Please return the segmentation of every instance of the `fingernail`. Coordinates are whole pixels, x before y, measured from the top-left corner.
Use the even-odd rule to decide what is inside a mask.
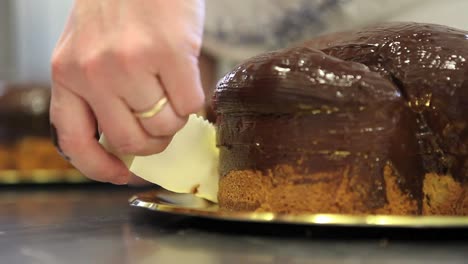
[[[121,186],[125,185],[128,185],[128,181],[116,181],[118,182],[114,182],[111,184],[118,185],[123,185]]]
[[[126,185],[130,182],[129,181],[127,178],[122,178],[117,180],[115,179],[110,182],[115,185]]]
[[[65,159],[68,161],[70,161],[70,157],[67,156],[62,150],[59,145],[59,140],[56,127],[55,128],[54,124],[50,123],[50,132],[52,141],[59,154]]]

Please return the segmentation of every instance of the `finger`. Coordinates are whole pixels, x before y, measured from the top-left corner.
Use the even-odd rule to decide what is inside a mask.
[[[59,86],[54,84],[52,91],[52,96],[50,110],[50,115],[52,131],[56,136],[56,144],[59,151],[69,158],[71,163],[86,176],[97,181],[108,182],[116,184],[126,184],[130,176],[130,173],[123,163],[118,159],[104,150],[95,138],[96,125],[93,113],[83,99],[65,88]]]
[[[199,111],[202,107],[204,103],[204,94],[201,83],[197,57],[185,55],[183,56],[176,54],[168,54],[167,65],[161,68],[160,67],[161,81],[166,90],[168,96],[175,112],[180,116],[186,116],[192,113]]]
[[[139,87],[147,87],[144,77],[140,72],[145,72],[142,63],[136,63],[135,60],[139,56],[133,57],[127,54],[121,58],[113,53],[109,53],[101,56],[91,57],[81,62],[82,74],[80,80],[85,80],[88,89],[83,94],[97,118],[100,130],[105,134],[107,139],[114,150],[121,154],[146,155],[154,154],[163,151],[170,141],[171,137],[153,137],[146,132],[134,115],[131,109],[124,100],[128,97],[136,102],[138,98],[145,98],[146,95],[139,96]],[[130,62],[135,62],[136,68],[141,70],[130,67]]]
[[[154,186],[154,184],[139,177],[133,174],[130,178],[128,184],[128,186],[139,187],[150,186]]]
[[[98,120],[100,128],[105,135],[111,145],[119,154],[149,155],[160,152],[166,148],[172,137],[153,137],[145,131],[128,106],[124,101],[115,95],[106,93],[100,94],[97,88],[95,94],[89,97],[91,107],[95,113]]]
[[[128,89],[124,96],[122,97],[126,102],[130,108],[137,112],[147,111],[150,109],[164,97],[165,97],[164,90],[158,78],[150,74],[146,76],[141,76],[138,80],[146,80],[146,82],[142,82],[132,90]],[[163,106],[161,111],[153,116],[148,118],[138,118],[141,125],[148,134],[154,137],[167,136],[171,136],[173,135],[184,126],[188,118],[177,115],[170,101]]]
[[[147,118],[139,118],[140,123],[147,133],[154,137],[168,136],[172,136],[178,131],[187,123],[188,117],[181,117],[176,114],[172,106],[171,102],[164,105],[161,111],[154,116]]]

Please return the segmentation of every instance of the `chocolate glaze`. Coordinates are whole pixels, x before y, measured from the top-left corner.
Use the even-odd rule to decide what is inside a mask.
[[[335,174],[333,179],[302,178],[303,182],[326,180],[342,180],[346,168],[352,177],[357,177],[366,190],[371,190],[368,196],[369,207],[378,208],[385,204],[384,181],[382,172],[387,160],[388,152],[395,130],[401,127],[399,117],[405,103],[398,89],[378,74],[372,72],[364,65],[340,60],[326,55],[322,52],[304,47],[298,47],[267,54],[253,58],[240,66],[221,80],[215,93],[214,103],[218,116],[218,145],[220,149],[220,165],[221,175],[226,175],[229,171],[242,169],[269,170],[277,165],[291,164],[297,172],[311,175],[316,172],[329,172]]]
[[[252,58],[229,73],[218,83],[215,93],[213,103],[217,114],[227,114],[253,112],[258,114],[307,112],[312,113],[319,111],[335,111],[334,108],[340,108],[342,112],[347,108],[372,104],[378,104],[382,102],[400,100],[400,91],[378,74],[370,72],[368,67],[358,63],[348,62],[329,56],[319,51],[305,47],[293,48],[269,53]]]
[[[0,142],[6,144],[13,143],[17,140],[25,136],[38,136],[49,137],[49,117],[50,89],[46,86],[42,85],[30,84],[14,85],[10,84],[8,85],[0,85]]]
[[[330,48],[324,49],[325,53],[343,59],[362,63],[391,80],[397,85],[406,99],[407,103],[413,114],[411,123],[415,125],[408,129],[416,138],[411,140],[419,143],[409,149],[410,153],[419,152],[423,162],[417,162],[418,157],[407,157],[403,159],[393,159],[401,173],[412,172],[416,169],[426,172],[435,172],[441,174],[450,174],[459,181],[464,182],[468,181],[468,32],[438,25],[411,23],[391,23],[365,29],[348,35],[332,44]],[[415,165],[409,166],[401,164],[410,160]]]
[[[372,190],[369,199],[369,207],[379,208],[385,202],[383,168],[388,161],[399,176],[398,182],[403,189],[421,205],[423,176],[426,172],[449,173],[462,182],[468,180],[468,52],[468,32],[435,25],[408,23],[392,23],[365,29],[354,34],[347,32],[341,40],[333,39],[322,52],[310,48],[316,46],[311,42],[295,48],[269,53],[250,59],[225,76],[219,83],[214,96],[214,105],[218,118],[218,143],[220,150],[221,175],[240,169],[268,170],[279,164],[289,164],[303,174],[350,169],[352,175],[364,183],[367,190]],[[332,180],[328,179],[307,179],[303,181]]]

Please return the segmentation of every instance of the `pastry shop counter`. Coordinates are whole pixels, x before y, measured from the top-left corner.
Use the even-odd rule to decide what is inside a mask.
[[[128,199],[134,194],[146,190],[126,187],[84,183],[72,185],[0,186],[0,263],[193,263],[396,263],[465,263],[468,256],[468,235],[466,230],[401,230],[334,228],[220,222],[158,213],[128,206]]]

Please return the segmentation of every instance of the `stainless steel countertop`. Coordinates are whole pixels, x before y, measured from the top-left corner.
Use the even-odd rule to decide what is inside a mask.
[[[99,185],[83,185],[79,186],[33,187],[0,187],[0,263],[10,264],[45,263],[49,264],[62,263],[189,263],[328,263],[468,263],[468,230],[453,230],[448,232],[437,230],[403,230],[322,228],[218,222],[156,213],[127,206],[127,199],[133,194],[142,190]]]

